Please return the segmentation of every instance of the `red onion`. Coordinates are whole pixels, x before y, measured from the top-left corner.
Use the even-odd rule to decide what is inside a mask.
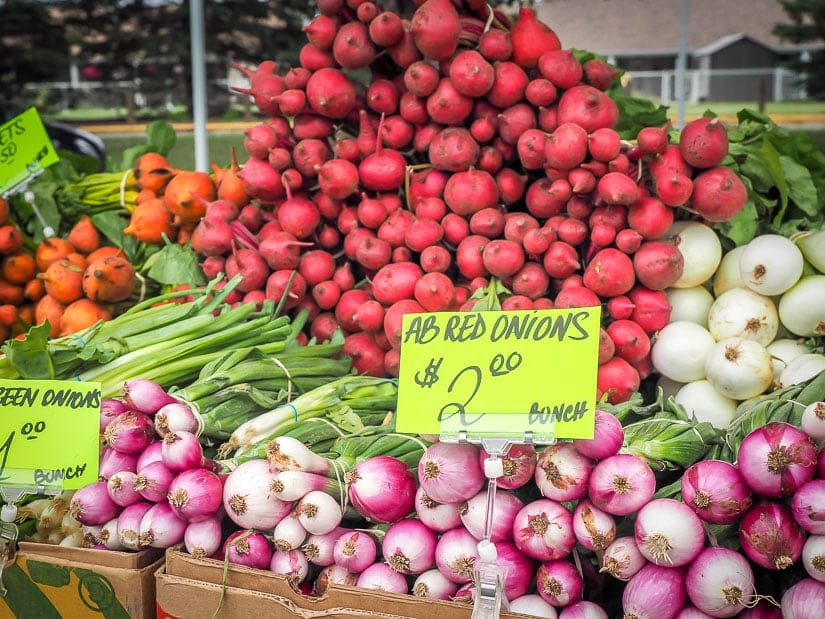
[[[609,457],[596,464],[590,476],[588,490],[589,497],[597,507],[613,515],[623,516],[637,511],[651,500],[656,488],[656,481],[652,470],[642,458],[635,455],[621,453]]]
[[[496,491],[492,517],[492,528],[490,542],[510,541],[513,539],[513,524],[516,515],[524,504],[517,496],[505,491]],[[460,504],[459,511],[462,525],[478,540],[482,540],[485,535],[485,527],[487,515],[487,491],[481,491],[466,502]]]
[[[130,471],[134,472],[138,470],[138,464],[139,458],[138,454],[132,453],[125,453],[119,452],[109,447],[105,447],[102,451],[100,456],[98,477],[100,481],[106,481],[114,474],[124,471]]]
[[[569,510],[558,502],[547,499],[538,499],[526,505],[516,514],[513,524],[513,537],[516,547],[528,557],[541,561],[546,561],[563,558],[571,552],[576,542],[573,530],[572,515]]]
[[[739,539],[744,552],[753,562],[765,568],[781,570],[789,567],[799,559],[805,539],[805,532],[795,521],[790,510],[782,504],[771,502],[764,502],[753,506],[743,517],[740,523]]]
[[[145,414],[134,411],[127,411],[115,417],[108,425],[103,434],[104,442],[114,450],[126,453],[138,453],[144,450],[155,438],[155,430],[151,419]]]
[[[479,459],[479,449],[470,443],[453,443],[435,442],[428,447],[418,463],[418,478],[427,495],[434,500],[441,503],[458,503],[469,499],[480,491],[486,480]]]
[[[753,570],[745,557],[736,551],[721,547],[705,547],[692,562],[688,568],[686,576],[686,589],[691,602],[701,611],[713,617],[732,617],[744,608],[751,605],[755,594]]]
[[[168,548],[182,541],[184,536],[187,523],[176,515],[169,504],[164,502],[152,505],[142,518],[139,531],[139,543],[141,547]]]
[[[791,500],[791,507],[795,521],[804,529],[810,533],[817,535],[825,535],[825,479],[814,479],[801,485],[794,494]]]
[[[285,575],[288,581],[295,585],[305,580],[309,572],[309,564],[304,553],[297,549],[295,550],[283,551],[275,550],[272,554],[268,569],[274,573]]]
[[[352,531],[340,535],[333,545],[333,556],[335,564],[345,568],[348,572],[358,574],[375,562],[377,554],[377,545],[373,535],[364,531]]]
[[[411,592],[415,596],[438,600],[449,600],[454,595],[458,588],[458,585],[450,580],[435,567],[419,574],[414,581]]]
[[[308,535],[298,519],[297,514],[294,510],[284,516],[275,526],[272,532],[273,545],[278,550],[284,551],[296,549],[302,546],[307,539]]]
[[[83,540],[82,547],[87,548],[94,548],[97,546],[103,545],[101,541],[101,533],[103,529],[103,525],[83,525],[81,529]]]
[[[177,401],[172,397],[157,383],[151,380],[145,379],[134,379],[125,381],[121,389],[121,394],[126,403],[132,408],[145,414],[152,415],[164,405]]]
[[[221,552],[228,562],[247,566],[259,569],[269,569],[273,552],[268,539],[262,533],[249,529],[236,531],[229,535],[224,542]]]
[[[436,502],[427,496],[423,488],[419,487],[416,492],[415,499],[415,512],[419,519],[430,528],[437,532],[443,532],[461,526],[461,518],[459,510],[459,503],[454,503],[444,504]]]
[[[530,589],[535,571],[535,563],[519,551],[514,544],[507,542],[494,543],[497,552],[496,565],[501,566],[505,569],[503,588],[507,599],[514,599],[526,594]]]
[[[342,517],[342,510],[338,501],[323,491],[316,490],[308,493],[299,501],[295,508],[299,521],[308,533],[318,535],[330,532],[340,525]]]
[[[692,605],[685,606],[677,615],[675,619],[712,619],[711,615],[706,614]]]
[[[179,472],[194,468],[202,467],[204,458],[202,447],[196,435],[188,431],[168,432],[163,439],[161,448],[162,460],[171,470]]]
[[[410,519],[403,519],[390,525],[383,538],[381,548],[384,559],[391,568],[403,574],[417,575],[434,566],[435,562],[435,549],[437,541],[436,533],[418,520]]]
[[[587,499],[583,499],[578,502],[573,514],[573,528],[576,539],[583,546],[589,550],[603,551],[615,539],[616,531],[616,523],[611,515],[596,507]]]
[[[538,455],[538,459],[534,477],[539,490],[544,497],[558,501],[570,501],[582,498],[587,495],[588,481],[594,466],[594,462],[577,451],[571,442],[560,442],[544,448]]]
[[[743,609],[737,616],[737,619],[783,619],[781,609],[771,601],[766,600],[762,600],[752,607]]]
[[[602,559],[601,572],[605,572],[622,581],[629,581],[648,561],[640,551],[634,536],[623,536],[616,538],[605,550]]]
[[[156,440],[151,443],[138,455],[137,460],[136,470],[139,470],[153,461],[158,461],[162,460],[162,440]]]
[[[106,398],[101,401],[100,427],[99,428],[100,433],[104,433],[105,429],[115,417],[129,410],[128,406],[123,400],[111,398]]]
[[[816,476],[821,479],[825,479],[825,449],[821,449],[817,459],[817,463]]]
[[[116,504],[123,507],[140,502],[144,499],[134,487],[134,483],[137,477],[137,473],[130,471],[121,471],[108,478],[107,485],[107,490],[110,497]]]
[[[567,606],[580,600],[583,592],[583,579],[574,565],[569,561],[562,559],[542,563],[539,567],[536,576],[536,587],[538,594],[552,605],[558,607]]]
[[[458,527],[442,534],[436,545],[435,558],[438,569],[451,581],[460,584],[470,582],[473,578],[476,560],[480,560],[477,547],[478,542],[464,527]]]
[[[99,538],[100,542],[109,550],[121,551],[126,548],[121,543],[117,531],[118,518],[113,518],[102,526],[100,531]]]
[[[521,596],[509,602],[508,610],[512,612],[524,614],[536,617],[542,617],[546,619],[557,619],[559,616],[555,608],[541,597],[540,595],[533,593]]]
[[[325,567],[335,563],[334,556],[334,546],[337,539],[352,530],[342,527],[337,527],[331,531],[323,534],[315,534],[307,536],[305,542],[301,547],[301,549],[309,562],[316,566]]]
[[[276,471],[270,488],[272,495],[284,501],[298,501],[308,493],[315,490],[322,490],[333,496],[340,492],[334,481],[323,475],[297,470],[281,470]]]
[[[739,520],[752,503],[751,492],[736,466],[721,460],[701,460],[688,467],[681,478],[681,494],[685,504],[691,507],[700,518],[706,522],[714,524],[731,524]]]
[[[504,474],[497,479],[497,486],[502,489],[517,489],[528,483],[533,477],[535,470],[537,459],[535,447],[529,444],[514,444],[509,447],[507,454],[501,457]],[[483,471],[484,462],[490,456],[484,448],[479,449],[479,461]]]
[[[625,618],[642,619],[674,619],[683,606],[687,598],[685,579],[685,569],[681,567],[665,567],[650,563],[642,567],[630,580],[625,587],[622,596],[622,606]]]
[[[138,550],[140,546],[139,538],[141,521],[146,512],[151,508],[152,503],[146,502],[134,504],[124,508],[118,516],[117,533],[120,542],[123,547],[132,550]]]
[[[825,582],[825,536],[813,535],[808,537],[803,546],[802,557],[802,562],[805,569],[812,578],[820,582]]]
[[[782,422],[771,422],[750,432],[741,442],[738,453],[738,467],[745,481],[753,492],[769,498],[780,498],[792,495],[798,487],[813,477],[817,462],[817,451],[815,443],[805,432],[790,424]]]
[[[587,600],[581,600],[573,604],[564,608],[559,615],[559,619],[608,619],[608,615],[602,607],[595,603]]]
[[[825,402],[820,401],[807,405],[803,411],[800,422],[800,428],[810,437],[816,441],[821,441],[825,440]]]
[[[462,604],[471,605],[474,603],[475,595],[475,586],[471,581],[460,586],[454,595],[451,599]]]
[[[162,437],[171,432],[186,431],[197,435],[200,428],[200,423],[196,414],[189,406],[180,401],[176,401],[165,405],[160,408],[155,415],[154,420],[154,426],[157,434]]]
[[[624,438],[623,427],[615,415],[598,407],[595,411],[595,427],[593,439],[576,439],[572,442],[577,451],[584,456],[596,460],[602,460],[618,453],[623,443]]]
[[[704,546],[705,530],[700,520],[688,505],[674,499],[654,499],[641,508],[636,516],[634,534],[640,552],[651,562],[676,567],[688,564],[698,555]]]
[[[391,523],[399,520],[411,512],[414,506],[416,488],[415,479],[405,463],[390,456],[378,456],[362,461],[345,474],[349,500],[358,512],[372,523]]]
[[[106,482],[93,482],[77,490],[72,497],[69,507],[69,514],[83,525],[101,525],[118,516],[122,508],[112,500],[109,494]]]
[[[825,605],[825,584],[810,578],[806,578],[798,582],[786,590],[782,596],[781,603],[782,619],[821,619]]]
[[[244,528],[267,530],[276,526],[292,509],[292,503],[283,501],[271,495],[269,490],[273,484],[276,473],[271,471],[267,459],[253,459],[242,463],[225,478],[223,488],[223,505],[229,518],[238,526]]]
[[[189,523],[207,519],[214,516],[221,506],[223,489],[221,479],[214,473],[206,469],[196,468],[181,472],[175,477],[169,487],[167,499],[177,516]]]
[[[322,568],[314,580],[312,588],[312,595],[317,596],[321,596],[325,594],[330,584],[334,584],[343,585],[347,587],[352,587],[356,585],[358,575],[347,571],[346,569],[336,564]]]
[[[134,482],[134,488],[145,500],[153,502],[165,501],[168,491],[170,485],[175,476],[175,472],[168,467],[161,461],[154,461],[137,471],[137,476]]]
[[[391,593],[405,594],[409,593],[409,588],[405,576],[389,567],[386,563],[379,562],[368,566],[364,571],[359,574],[356,584],[357,587],[369,589],[379,590]]]
[[[203,558],[211,556],[220,550],[222,543],[222,519],[217,517],[213,517],[201,521],[189,523],[184,533],[184,544],[186,551],[196,558]]]

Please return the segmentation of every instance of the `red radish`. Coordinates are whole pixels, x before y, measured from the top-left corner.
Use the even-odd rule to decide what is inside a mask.
[[[668,132],[670,125],[669,121],[662,127],[643,127],[637,134],[637,145],[642,152],[647,155],[654,155],[663,153],[668,145],[669,141]]]
[[[391,261],[397,263],[404,262],[409,262],[413,260],[413,256],[412,252],[408,247],[404,246],[400,246],[392,248]]]
[[[529,310],[534,309],[533,301],[528,296],[515,294],[506,298],[501,304],[502,310],[508,311],[509,310]]]
[[[591,200],[582,196],[571,195],[565,206],[565,211],[568,217],[584,221],[588,221],[594,213],[603,207],[594,208]],[[563,195],[567,195],[567,181],[564,179],[558,179],[553,182],[554,186],[561,186]],[[609,223],[596,221],[589,225],[594,225],[597,223]],[[572,186],[569,191],[572,194]],[[575,173],[576,169],[570,171]]]
[[[390,149],[401,150],[408,148],[411,144],[414,138],[416,130],[413,125],[398,114],[394,114],[386,117],[380,131],[380,135],[383,145]],[[424,111],[426,115],[426,106]]]
[[[688,122],[681,131],[679,142],[679,148],[683,157],[688,164],[696,168],[710,168],[720,165],[728,153],[729,146],[727,129],[720,119],[703,117]]]
[[[416,152],[423,153],[427,151],[431,142],[434,138],[442,129],[442,125],[432,122],[427,124],[418,126],[415,132],[413,144],[413,148]]]
[[[607,403],[616,404],[627,401],[639,388],[641,380],[637,370],[625,360],[619,357],[614,357],[598,367],[597,376],[597,400],[606,395]]]
[[[403,27],[401,19],[397,14],[389,11],[385,11],[378,14],[374,19],[370,21],[368,29],[370,38],[378,47],[390,47],[399,42],[403,35]]]
[[[510,59],[512,52],[512,42],[509,31],[500,30],[493,28],[483,32],[478,41],[478,50],[489,62],[500,61],[505,61]]]
[[[526,231],[522,240],[522,245],[528,257],[537,258],[543,255],[549,248],[550,244],[555,240],[555,234],[545,228],[541,227]]]
[[[288,149],[278,147],[276,148],[270,149],[267,159],[270,165],[275,169],[279,171],[282,171],[293,166],[292,154]]]
[[[377,236],[389,242],[392,247],[404,246],[404,239],[407,227],[411,224],[415,217],[410,211],[403,209],[394,211],[387,216],[386,220],[382,223],[377,232]]]
[[[448,207],[454,212],[460,215],[466,216],[484,208],[496,206],[499,197],[498,189],[494,179],[488,172],[477,170],[471,169],[453,174],[448,180],[444,190],[444,200]]]
[[[458,12],[454,4],[449,0],[427,0],[417,8],[412,18],[410,32],[415,45],[424,56],[437,61],[443,60],[453,55],[457,48],[461,31],[461,24]]]
[[[433,93],[437,87],[441,78],[438,69],[428,62],[421,60],[414,63],[407,67],[403,75],[404,84],[409,92],[419,97],[426,97]]]
[[[449,212],[442,218],[441,223],[444,233],[444,241],[453,246],[457,246],[470,233],[468,221],[463,217],[455,213]]]
[[[280,173],[276,170],[266,161],[250,158],[245,163],[241,171],[237,175],[243,183],[244,189],[250,197],[269,202],[281,198],[284,194],[284,187],[281,181]]]
[[[435,90],[427,98],[426,108],[432,120],[443,125],[461,125],[472,111],[473,99],[458,92],[454,86],[450,78],[442,78]],[[427,0],[441,2],[450,0]]]
[[[317,168],[330,158],[331,152],[325,139],[308,138],[299,141],[294,147],[292,151],[292,162],[295,168],[305,177],[313,177],[317,175]]]
[[[674,210],[655,197],[649,196],[640,198],[628,207],[627,216],[627,222],[629,226],[647,240],[653,240],[661,238],[667,233],[674,221]]]
[[[430,162],[436,170],[455,172],[467,170],[477,163],[480,153],[479,145],[468,130],[462,127],[447,127],[433,137],[429,145],[428,153]]]
[[[337,322],[343,328],[349,332],[353,332],[359,330],[358,326],[354,319],[357,310],[362,304],[371,299],[369,292],[360,288],[352,288],[343,291],[334,309],[334,315]]]
[[[399,102],[398,110],[401,117],[409,123],[418,124],[425,124],[429,119],[426,108],[426,99],[423,97],[419,97],[407,91],[402,93]]]
[[[276,116],[280,113],[277,104],[273,99],[282,93],[284,89],[283,79],[279,76],[269,73],[263,73],[256,71],[250,82],[251,88],[242,88],[235,86],[231,87],[232,91],[252,96],[256,106],[260,112],[268,116]]]
[[[552,82],[557,88],[566,90],[575,86],[583,79],[583,68],[578,60],[569,49],[550,49],[542,54],[538,59],[537,67],[541,75]]]
[[[321,215],[314,203],[302,194],[292,195],[290,188],[286,186],[287,199],[281,203],[277,210],[278,219],[284,231],[289,232],[298,239],[305,239],[313,234],[321,222]]]
[[[517,144],[519,138],[525,131],[536,128],[537,123],[535,113],[532,107],[526,103],[518,103],[503,110],[498,116],[499,124],[498,131],[500,139],[509,144]]]
[[[548,26],[538,19],[532,9],[525,7],[521,7],[515,24],[510,33],[513,47],[512,57],[514,62],[525,68],[533,68],[537,66],[540,56],[550,50],[561,50],[561,43],[555,32]]]
[[[450,175],[432,168],[428,169],[419,171],[413,171],[410,175],[409,198],[410,204],[415,205],[420,198],[431,197],[441,197],[443,194],[443,189]]]
[[[220,256],[230,251],[232,247],[233,234],[232,229],[228,222],[213,216],[207,216],[200,220],[193,232],[192,243],[199,253],[204,256],[211,257]]]
[[[481,150],[480,156],[477,166],[480,170],[492,174],[496,174],[501,170],[504,163],[504,157],[501,151],[494,145],[485,145]]]
[[[670,171],[681,174],[688,177],[693,177],[693,172],[692,167],[684,160],[679,149],[678,145],[668,144],[662,152],[654,156],[650,159],[649,166],[650,173],[654,177],[658,176],[665,172]]]
[[[606,247],[612,243],[613,243],[616,237],[616,228],[602,224],[598,224],[591,227],[590,234],[591,247]]]
[[[335,333],[340,327],[332,312],[321,312],[311,321],[310,330],[310,335],[319,342],[329,341]]]
[[[357,19],[363,23],[368,24],[378,15],[379,9],[375,3],[366,1],[358,4],[356,11]],[[372,37],[370,37],[371,41]]]
[[[663,290],[671,286],[681,277],[684,267],[684,257],[677,247],[673,243],[665,241],[645,241],[633,255],[633,267],[639,282],[646,287],[652,290]]]
[[[477,50],[462,50],[453,57],[450,63],[449,76],[456,90],[462,94],[472,97],[480,97],[486,94],[493,85],[495,78],[495,71],[493,67]]]
[[[208,279],[212,279],[225,272],[225,258],[221,255],[217,256],[208,256],[200,263],[200,267],[204,274]]]
[[[311,294],[313,299],[321,310],[330,310],[337,304],[340,298],[341,293],[340,286],[333,280],[319,282],[311,287]]]
[[[541,129],[547,132],[551,132],[555,130],[559,124],[558,117],[558,111],[557,106],[552,105],[550,106],[544,106],[539,108],[537,113],[538,125]]]
[[[389,263],[393,255],[393,248],[388,242],[370,235],[362,239],[356,246],[354,257],[359,264],[370,271],[375,271]]]
[[[607,225],[617,230],[626,227],[627,219],[627,209],[622,206],[614,204],[609,204],[597,207],[593,210],[588,219],[588,223],[592,226],[599,224]]]
[[[500,201],[506,206],[512,205],[519,201],[524,196],[528,179],[528,175],[520,174],[512,168],[507,167],[499,170],[495,177],[497,188],[498,188]]]
[[[312,74],[306,86],[307,99],[311,107],[319,114],[328,118],[339,119],[346,117],[354,109],[356,102],[356,93],[353,85],[349,78],[341,71],[331,68],[320,68]]]
[[[440,245],[436,245],[425,248],[420,254],[419,259],[419,264],[424,272],[447,272],[452,264],[452,256],[446,248]]]
[[[548,106],[555,102],[558,95],[558,91],[551,81],[545,78],[534,78],[528,82],[525,91],[525,99],[532,105],[537,108],[543,106]]]
[[[262,123],[251,127],[244,132],[243,146],[246,152],[252,157],[265,161],[268,157],[269,150],[275,147],[278,141],[278,137],[273,128],[269,125]]]
[[[317,236],[318,244],[321,248],[328,250],[336,248],[341,240],[341,236],[336,227],[329,225],[323,225],[319,231]]]
[[[559,225],[557,231],[558,239],[574,246],[579,246],[588,238],[588,228],[586,223],[576,218],[565,218]]]
[[[486,244],[482,252],[482,261],[485,268],[489,273],[501,279],[509,278],[519,271],[524,264],[525,260],[523,249],[519,243],[505,239],[495,239]]]
[[[596,130],[589,135],[588,140],[588,147],[591,157],[599,161],[608,162],[617,157],[621,151],[621,139],[618,133],[612,128],[603,127]]]
[[[311,72],[314,72],[324,68],[332,68],[337,65],[331,51],[325,51],[321,50],[309,43],[303,45],[299,53],[299,61],[301,67]]]
[[[543,168],[546,162],[545,147],[546,149],[546,136],[545,132],[535,128],[529,128],[522,133],[518,138],[517,145],[517,150],[520,162],[526,170],[538,170]]]
[[[580,166],[569,171],[568,179],[557,179],[564,182],[570,188],[570,192],[577,194],[588,194],[594,191],[597,185],[597,180],[594,174],[589,170]]]
[[[581,84],[568,89],[563,93],[558,102],[558,120],[559,124],[568,123],[574,123],[579,125],[589,133],[603,127],[613,128],[617,124],[619,117],[618,107],[615,102],[603,92],[589,85]]]
[[[602,327],[599,334],[598,365],[601,365],[612,359],[615,353],[615,345],[613,341],[608,335],[606,330]]]
[[[528,75],[520,65],[514,62],[504,61],[495,64],[495,81],[493,86],[487,94],[486,99],[492,104],[502,109],[514,105],[523,99],[529,79]]]
[[[693,193],[690,205],[693,210],[705,219],[711,222],[723,222],[728,221],[737,215],[744,207],[747,202],[747,189],[737,174],[727,167],[720,166],[706,170],[693,179]]]
[[[515,241],[516,243],[521,244],[525,235],[529,230],[538,229],[540,225],[538,220],[527,213],[517,212],[510,212],[505,215],[504,237],[509,240]]]
[[[587,266],[583,275],[584,285],[601,297],[610,297],[624,294],[631,290],[635,282],[634,265],[629,256],[614,248],[604,248],[597,252]]]
[[[298,264],[298,271],[304,278],[308,285],[312,286],[325,280],[331,279],[335,271],[336,265],[334,257],[327,252],[319,249],[313,249],[305,252],[300,256],[300,260]]]
[[[298,241],[295,236],[288,232],[284,231],[274,233],[268,236],[259,244],[258,252],[272,270],[291,269],[297,268],[300,260],[301,248],[305,246],[311,246],[311,243],[303,243]]]
[[[345,235],[343,242],[344,255],[350,260],[355,260],[356,251],[361,242],[367,238],[376,238],[376,234],[374,231],[364,227],[358,227],[356,226]]]
[[[386,208],[382,202],[374,198],[369,198],[366,194],[362,194],[362,199],[359,203],[356,210],[358,221],[364,226],[371,229],[378,229],[386,219],[388,215]]]
[[[370,114],[365,109],[359,109],[359,131],[356,140],[359,154],[363,158],[374,152],[377,144],[377,136],[376,127],[373,126]]]
[[[294,271],[284,270],[278,270],[272,272],[266,280],[265,290],[266,298],[273,300],[277,303],[284,299],[284,309],[290,309],[296,306],[304,297],[306,293],[306,283],[301,275]]]
[[[274,98],[278,105],[281,113],[285,116],[293,117],[304,111],[306,103],[306,96],[304,90],[298,89],[289,89]]]
[[[640,248],[644,240],[644,239],[639,233],[634,230],[629,228],[625,228],[616,233],[614,243],[619,250],[627,254],[633,254]]]
[[[436,221],[440,221],[443,218],[447,211],[446,205],[442,199],[437,197],[420,198],[415,207],[415,214],[418,219],[431,219]]]
[[[529,184],[525,193],[525,205],[529,213],[538,218],[548,219],[561,213],[565,206],[565,201],[554,196],[551,192],[551,188],[553,181],[544,177],[537,179]]]
[[[470,127],[470,132],[473,138],[480,143],[490,142],[496,136],[497,124],[494,119],[486,117],[474,119]]]
[[[615,346],[615,355],[624,359],[630,363],[635,364],[644,358],[650,351],[651,344],[650,339],[646,332],[634,321],[626,319],[619,319],[610,323],[607,328],[607,332]]]
[[[396,301],[386,309],[384,319],[384,331],[392,347],[396,349],[400,348],[401,343],[402,325],[403,315],[409,313],[420,313],[425,311],[418,301],[412,298],[407,298]]]
[[[674,172],[660,174],[654,177],[654,191],[664,204],[670,207],[677,207],[685,205],[688,201],[693,191],[693,181],[687,176]]]
[[[599,179],[597,187],[597,191],[600,197],[608,204],[613,204],[630,205],[638,199],[639,195],[639,189],[635,182],[625,174],[618,172],[609,172]]]
[[[593,58],[585,62],[583,66],[585,81],[589,84],[600,90],[607,90],[611,85],[614,79],[620,72],[619,70],[602,60],[597,58]]]
[[[636,322],[648,333],[653,333],[663,328],[669,323],[671,308],[666,291],[655,291],[643,286],[639,286],[631,290],[627,295],[634,306],[630,319]]]
[[[430,272],[422,275],[420,279],[416,282],[414,289],[414,297],[426,311],[432,312],[449,310],[455,302],[455,288],[451,279],[442,273],[438,272]]]
[[[479,235],[469,235],[460,241],[456,249],[456,264],[461,275],[469,279],[476,277],[481,277],[489,275],[483,260],[482,255],[485,246],[490,242],[489,238]]]
[[[551,167],[566,170],[574,168],[584,161],[587,154],[587,131],[577,123],[568,122],[561,124],[551,133],[546,137],[545,149],[546,164]]]
[[[270,270],[265,261],[257,251],[250,249],[237,249],[225,260],[225,269],[228,280],[238,274],[243,277],[237,286],[237,290],[241,292],[247,292],[263,288],[270,274]]]
[[[369,37],[367,26],[357,20],[343,24],[337,31],[334,41],[332,50],[335,61],[343,68],[353,70],[366,67],[372,63],[376,56],[378,50]]]
[[[405,232],[404,241],[406,246],[414,252],[420,253],[427,247],[437,244],[443,236],[443,229],[438,221],[430,219],[415,218]]]
[[[549,276],[558,279],[563,279],[575,273],[581,267],[578,254],[573,246],[563,241],[555,241],[550,244],[542,259],[543,266]]]
[[[318,181],[322,192],[337,200],[343,200],[357,191],[359,184],[359,178],[358,169],[352,162],[342,159],[330,159],[318,168]]]
[[[522,295],[534,300],[545,295],[549,288],[550,281],[549,276],[543,266],[533,261],[527,261],[520,270],[513,275],[512,279],[511,288],[514,294],[518,295]]]
[[[396,44],[388,48],[387,52],[391,59],[400,67],[404,69],[422,58],[421,53],[417,47],[410,31],[411,25],[410,20],[402,19],[402,37]]]
[[[581,307],[596,307],[600,305],[600,299],[592,290],[580,285],[573,285],[562,288],[556,296],[554,303],[556,308],[563,309]]]
[[[333,44],[338,27],[338,21],[327,15],[322,14],[317,16],[306,26],[303,29],[309,42],[320,50],[326,51],[331,49]]]
[[[359,304],[352,317],[352,321],[359,329],[370,332],[376,332],[383,329],[384,313],[385,313],[384,306],[374,299],[368,299]]]
[[[362,186],[369,190],[384,191],[397,190],[404,181],[406,169],[406,161],[399,151],[389,148],[383,149],[379,138],[374,152],[364,158],[359,165],[357,170]],[[378,131],[380,135],[383,122],[383,116]]]
[[[351,359],[353,367],[358,374],[380,377],[386,376],[386,370],[384,364],[384,356],[385,352],[378,344],[373,334],[366,331],[360,331],[346,336],[341,351]]]
[[[374,298],[386,306],[390,305],[402,299],[413,299],[415,283],[423,274],[420,267],[412,262],[400,262],[398,263],[391,263],[378,270],[372,279],[372,290]]]

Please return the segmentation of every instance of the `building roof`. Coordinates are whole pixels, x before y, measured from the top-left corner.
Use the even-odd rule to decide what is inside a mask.
[[[544,0],[536,6],[537,15],[557,33],[564,47],[592,51],[606,56],[649,55],[669,55],[677,53],[679,42],[679,18],[680,0]],[[714,46],[724,46],[745,37],[778,52],[797,50],[805,47],[777,38],[771,31],[776,23],[791,23],[778,0],[688,0],[687,50],[692,53]]]

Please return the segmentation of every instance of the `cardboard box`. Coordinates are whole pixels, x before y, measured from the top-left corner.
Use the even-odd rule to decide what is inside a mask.
[[[176,549],[167,549],[165,566],[157,571],[157,619],[200,619],[204,617],[230,618],[245,617],[290,618],[334,617],[338,619],[402,619],[406,618],[439,619],[470,619],[472,607],[464,603],[435,601],[408,595],[391,594],[378,591],[332,585],[322,597],[306,597],[291,587],[284,576],[261,570],[231,564],[226,571],[224,589],[224,563],[210,559],[198,559]],[[500,617],[515,619],[524,615],[502,612]]]
[[[155,617],[155,573],[164,563],[164,550],[154,549],[133,553],[62,547],[55,545],[21,542],[14,562],[3,569],[2,579],[8,593],[0,599],[0,618],[30,619],[63,618],[151,619]]]

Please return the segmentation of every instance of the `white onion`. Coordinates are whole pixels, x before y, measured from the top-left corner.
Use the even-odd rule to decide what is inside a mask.
[[[553,606],[539,595],[534,593],[532,594],[527,594],[513,600],[509,604],[509,611],[547,619],[557,619],[558,614],[554,606]]]
[[[816,441],[825,441],[825,402],[821,401],[817,401],[807,405],[803,411],[800,422],[800,428]]]
[[[696,417],[698,422],[708,422],[715,427],[721,429],[726,429],[735,415],[738,404],[736,400],[723,396],[707,379],[693,381],[682,386],[674,397],[675,401],[686,409],[687,413]]]
[[[817,375],[825,369],[825,355],[817,353],[806,353],[793,359],[781,373],[776,384],[776,388],[781,388],[807,381]]]
[[[808,354],[811,350],[807,347],[802,339],[778,338],[766,346],[766,348],[771,356],[774,374],[774,380],[777,381],[781,373],[793,359],[803,354]]]
[[[747,288],[737,287],[724,292],[714,300],[709,310],[707,318],[708,329],[717,341],[733,337],[740,337],[756,341],[763,346],[770,344],[775,338],[779,328],[779,320],[776,307],[772,299]]]
[[[802,278],[782,295],[779,301],[778,308],[779,317],[782,323],[791,333],[803,337],[808,337],[825,334],[825,275],[811,275]]]
[[[803,546],[802,559],[803,565],[808,574],[817,581],[825,582],[825,536],[810,535]]]
[[[771,385],[773,378],[773,370],[770,356],[765,347],[755,341],[734,337],[719,341],[710,351],[705,366],[707,380],[723,395],[736,400],[743,400],[765,392]]]
[[[708,312],[714,300],[713,296],[703,285],[683,288],[667,288],[666,293],[671,307],[670,322],[683,321],[694,322],[707,328],[708,322]]]
[[[718,235],[711,226],[695,221],[677,221],[671,228],[667,236],[674,242],[684,257],[684,270],[679,279],[672,286],[676,288],[688,288],[701,285],[712,277],[718,268],[722,255],[722,246]]]
[[[684,321],[677,321],[668,324],[658,332],[651,349],[651,360],[656,371],[672,380],[685,383],[705,378],[705,364],[708,354],[715,344],[714,338],[707,329],[695,323]]]
[[[798,281],[802,274],[804,263],[803,255],[797,245],[787,237],[777,234],[765,234],[753,238],[746,246],[740,257],[739,264],[740,276],[747,287],[766,296],[780,295],[793,286]]]
[[[739,269],[739,260],[745,248],[745,245],[740,245],[725,253],[721,260],[713,279],[713,295],[718,296],[732,288],[744,286]]]
[[[802,253],[806,261],[810,263],[817,271],[825,273],[825,230],[813,231],[804,231],[796,233],[791,237],[797,245]]]

